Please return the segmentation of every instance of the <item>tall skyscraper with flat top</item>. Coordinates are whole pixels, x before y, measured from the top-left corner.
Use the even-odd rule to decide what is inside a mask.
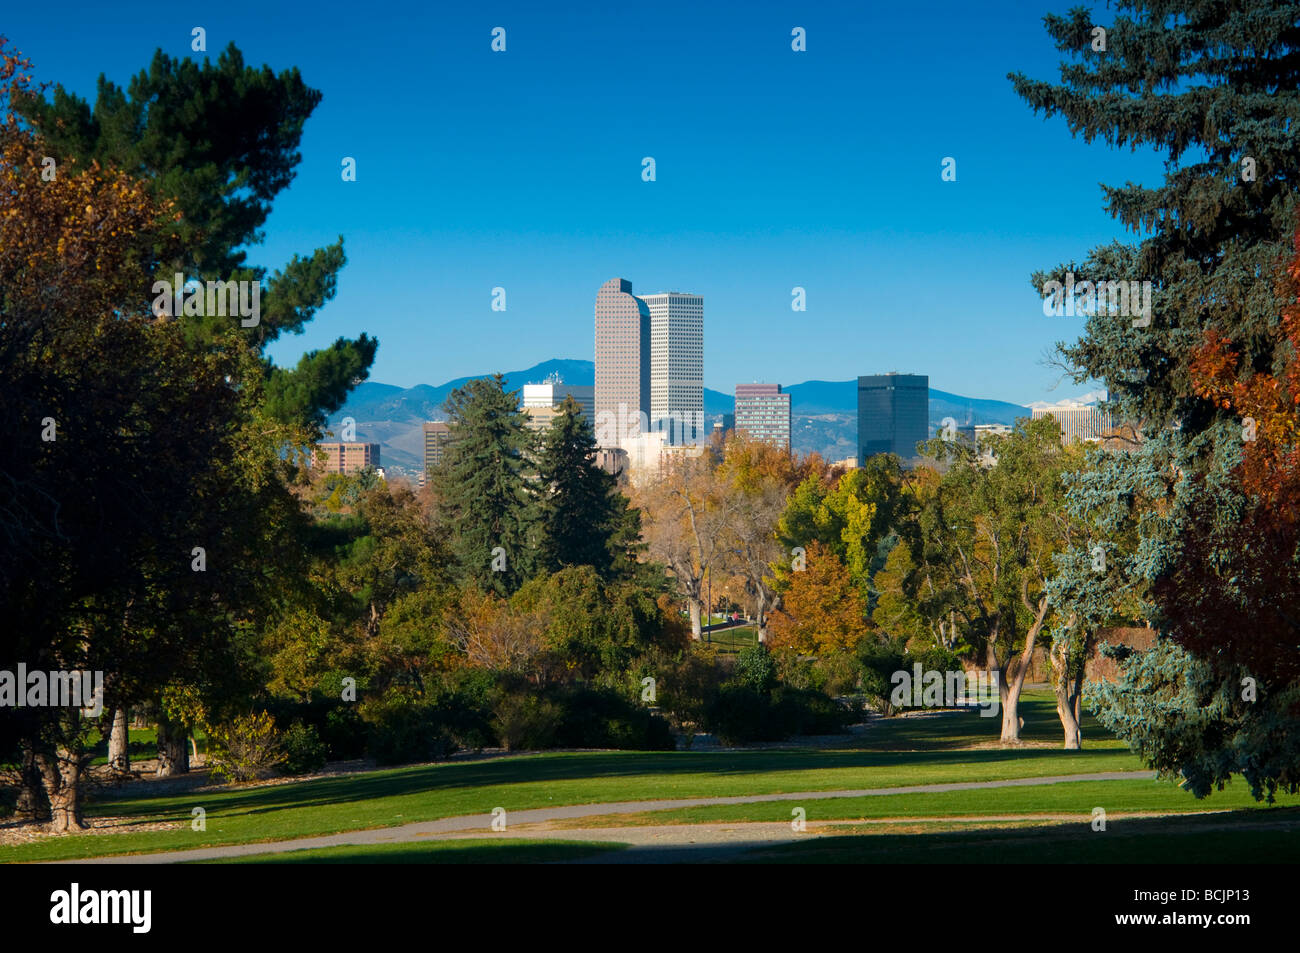
[[[891,373],[884,375],[860,376],[858,380],[858,426],[859,466],[863,465],[868,457],[883,453],[894,453],[905,461],[918,458],[916,446],[928,438],[928,376]]]
[[[759,440],[771,442],[789,451],[791,432],[791,399],[789,393],[783,393],[780,384],[753,383],[736,385],[734,427],[736,431],[746,433]]]
[[[424,442],[423,469],[427,479],[432,469],[442,463],[445,447],[450,438],[450,426],[444,422],[424,422],[423,427]]]
[[[696,443],[703,439],[703,296],[675,292],[641,296],[650,313],[650,395],[649,418],[652,428],[666,430],[671,444]]]
[[[595,427],[598,446],[617,447],[623,436],[634,436],[641,431],[639,415],[650,415],[651,350],[650,345],[650,313],[645,302],[631,293],[631,281],[615,278],[603,284],[597,294],[595,305]]]

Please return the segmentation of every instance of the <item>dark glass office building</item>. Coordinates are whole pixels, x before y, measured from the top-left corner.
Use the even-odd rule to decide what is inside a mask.
[[[858,381],[858,462],[861,466],[868,457],[882,453],[894,453],[905,461],[919,457],[915,445],[928,439],[928,376],[891,373],[884,375],[859,376]]]

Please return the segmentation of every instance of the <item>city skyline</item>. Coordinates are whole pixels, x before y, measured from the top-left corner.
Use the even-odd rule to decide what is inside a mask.
[[[1042,356],[1057,340],[1073,340],[1083,329],[1082,317],[1047,318],[1029,276],[1090,244],[1141,237],[1116,231],[1098,182],[1159,182],[1161,163],[1151,152],[1094,147],[1073,138],[1064,121],[1038,118],[1015,96],[1005,74],[1015,68],[1045,79],[1055,75],[1058,57],[1042,40],[1042,10],[1005,0],[986,5],[938,4],[925,31],[905,11],[829,3],[808,11],[757,2],[741,17],[677,3],[554,14],[508,2],[487,14],[467,9],[417,10],[357,20],[348,6],[324,0],[311,20],[263,5],[235,3],[207,12],[207,52],[192,52],[189,16],[160,4],[110,12],[89,6],[61,19],[21,5],[7,12],[5,29],[34,60],[37,74],[92,98],[99,71],[123,85],[162,47],[172,56],[213,59],[235,39],[249,64],[298,68],[324,99],[303,132],[301,167],[277,203],[251,259],[272,263],[344,236],[347,257],[336,295],[304,332],[275,342],[269,353],[282,367],[361,329],[381,341],[370,379],[405,386],[453,378],[465,369],[530,365],[539,355],[587,353],[590,289],[611,274],[632,274],[645,289],[687,288],[711,301],[704,384],[725,393],[735,384],[729,364],[769,380],[849,379],[867,362],[882,369],[921,367],[952,391],[1023,403],[1067,396]],[[658,70],[652,80],[620,68],[626,57],[653,52],[693,68]],[[424,121],[410,124],[400,96],[374,97],[374,88],[411,90],[426,104]],[[917,128],[917,116],[929,116],[921,133],[885,149],[876,128]],[[369,82],[358,82],[350,51],[358,43],[374,53]],[[962,83],[927,68],[937,55],[963,61]],[[509,34],[506,51],[492,53],[490,30],[500,24]],[[873,103],[870,124],[844,120],[861,102]],[[806,51],[791,50],[791,28],[806,28]],[[340,162],[356,159],[356,181],[341,181]],[[806,290],[806,312],[790,310],[795,287]],[[956,181],[941,180],[943,158],[956,159]],[[655,180],[642,180],[645,157],[655,159]],[[504,311],[492,311],[494,288],[504,289]],[[889,77],[891,96],[874,94]]]

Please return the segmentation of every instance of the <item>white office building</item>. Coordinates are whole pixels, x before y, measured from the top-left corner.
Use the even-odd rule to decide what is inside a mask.
[[[650,312],[650,398],[649,421],[651,428],[669,433],[669,443],[675,445],[702,443],[705,439],[703,421],[703,296],[674,292],[640,296]]]
[[[522,389],[522,410],[529,419],[529,426],[542,431],[548,429],[566,398],[570,397],[578,404],[585,419],[594,427],[595,411],[594,387],[589,385],[569,385],[554,375],[544,383],[525,384]]]

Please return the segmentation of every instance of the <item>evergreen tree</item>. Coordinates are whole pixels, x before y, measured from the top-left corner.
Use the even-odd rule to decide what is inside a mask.
[[[1080,61],[1061,65],[1061,86],[1010,73],[1016,92],[1044,116],[1061,115],[1087,143],[1100,138],[1113,145],[1153,148],[1166,155],[1168,171],[1161,186],[1102,186],[1108,209],[1128,230],[1150,234],[1136,245],[1109,244],[1095,248],[1087,259],[1032,276],[1036,289],[1072,270],[1076,287],[1083,281],[1151,280],[1154,306],[1148,327],[1100,310],[1087,321],[1085,337],[1060,349],[1077,382],[1104,380],[1124,416],[1154,428],[1178,422],[1185,434],[1199,433],[1221,414],[1193,391],[1190,364],[1206,329],[1221,331],[1250,367],[1269,368],[1279,354],[1271,330],[1285,302],[1271,276],[1288,255],[1295,226],[1300,126],[1294,120],[1300,105],[1296,58],[1300,50],[1300,3],[1254,0],[1226,4],[1215,0],[1117,0],[1118,17],[1105,30],[1104,49],[1097,49],[1091,12],[1077,7],[1066,17],[1047,15],[1043,22],[1060,51]]]
[[[503,375],[473,380],[450,393],[445,405],[451,433],[444,451],[443,465],[434,473],[441,515],[449,534],[462,579],[502,595],[513,594],[532,573],[537,564],[537,520],[536,489],[529,479],[533,438],[518,407],[518,391],[506,391]]]
[[[597,465],[594,458],[596,445],[591,427],[572,398],[568,397],[545,436],[538,463],[539,483],[545,496],[541,505],[541,565],[548,573],[572,566],[592,566],[601,576],[608,577],[613,573],[617,542],[615,538],[627,518],[627,500],[615,489],[615,478]]]
[[[1079,620],[1100,619],[1136,596],[1144,601],[1137,613],[1160,629],[1161,646],[1127,659],[1119,685],[1092,693],[1100,716],[1162,773],[1179,775],[1198,796],[1242,771],[1257,794],[1300,786],[1300,764],[1285,737],[1296,733],[1295,709],[1276,700],[1294,697],[1295,669],[1281,663],[1277,645],[1294,645],[1297,628],[1285,598],[1300,577],[1297,546],[1280,545],[1274,501],[1250,488],[1243,462],[1245,401],[1230,399],[1224,375],[1247,380],[1284,372],[1293,343],[1276,329],[1295,289],[1279,279],[1297,224],[1300,84],[1295,66],[1300,49],[1300,3],[1269,0],[1118,0],[1119,15],[1098,44],[1098,27],[1084,8],[1044,20],[1059,49],[1082,61],[1063,65],[1061,86],[1011,75],[1016,91],[1037,110],[1066,117],[1073,132],[1117,145],[1153,147],[1166,156],[1167,172],[1161,186],[1104,187],[1109,210],[1128,228],[1145,235],[1132,246],[1113,243],[1032,279],[1083,282],[1152,281],[1149,325],[1099,310],[1087,321],[1085,337],[1059,350],[1076,381],[1102,379],[1120,416],[1141,424],[1148,439],[1132,452],[1108,455],[1089,478],[1070,487],[1072,505],[1107,545],[1106,573],[1093,573],[1078,550],[1063,562],[1056,594]],[[1244,699],[1243,670],[1260,681],[1259,703],[1215,705],[1212,730],[1196,745],[1187,744],[1186,726],[1208,724],[1203,711],[1212,699]],[[1256,593],[1277,589],[1261,602]]]
[[[150,249],[155,266],[152,278],[174,282],[174,272],[199,281],[262,280],[259,324],[243,328],[238,319],[211,315],[187,316],[179,323],[191,345],[201,350],[232,334],[261,352],[284,332],[297,333],[335,293],[338,273],[345,263],[342,239],[305,257],[296,256],[274,275],[247,262],[247,246],[261,242],[274,199],[292,180],[304,124],[321,100],[321,93],[307,86],[296,68],[275,75],[269,67],[250,68],[232,42],[215,63],[175,59],[162,52],[123,89],[100,75],[94,106],[57,84],[50,100],[27,94],[14,103],[58,162],[117,168],[144,181],[156,200],[172,202],[179,217],[169,223],[169,242]],[[364,333],[354,340],[339,338],[331,347],[304,355],[295,369],[277,368],[264,359],[266,406],[278,421],[315,428],[343,404],[354,383],[367,374],[378,344]],[[140,284],[142,298],[153,282]]]

